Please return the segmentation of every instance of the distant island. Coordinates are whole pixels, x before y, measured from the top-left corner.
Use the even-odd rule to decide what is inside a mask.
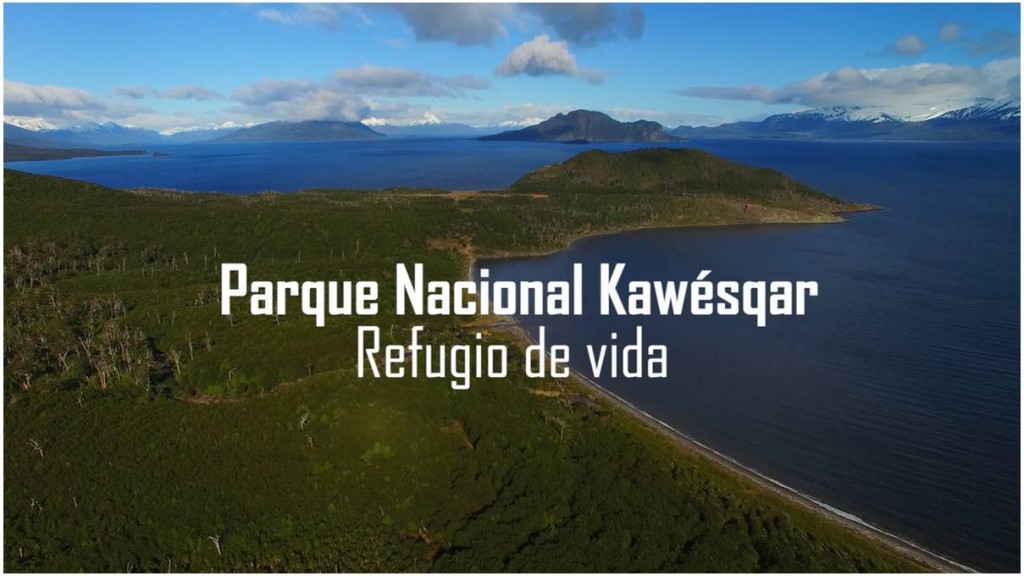
[[[246,128],[242,128],[219,138],[215,138],[212,142],[248,142],[325,141],[358,140],[384,138],[384,135],[359,122],[347,122],[320,120],[310,120],[311,121],[291,122],[280,121],[262,124]]]
[[[525,128],[481,137],[477,140],[490,141],[529,141],[575,143],[622,142],[667,142],[680,140],[680,138],[666,133],[663,126],[656,122],[643,120],[632,122],[620,122],[601,112],[585,110],[576,110],[565,114],[560,113],[538,124]]]
[[[5,143],[3,147],[4,153],[4,162],[29,161],[58,160],[85,157],[120,156],[133,156],[148,155],[149,153],[143,150],[106,150],[71,148],[46,148],[34,147]],[[153,155],[166,155],[157,153]]]

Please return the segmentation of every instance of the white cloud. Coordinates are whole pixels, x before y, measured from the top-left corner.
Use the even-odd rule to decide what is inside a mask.
[[[101,110],[107,105],[97,96],[87,91],[75,88],[62,87],[51,85],[33,85],[4,79],[4,100],[5,112],[23,116],[56,109],[68,111]]]
[[[58,126],[64,126],[88,122],[121,121],[151,110],[132,103],[124,102],[110,102],[90,92],[78,88],[49,85],[35,85],[4,79],[4,113],[8,116],[24,118],[39,118]]]
[[[520,45],[513,49],[505,60],[495,71],[499,75],[506,76],[527,75],[531,76],[554,75],[560,75],[571,76],[577,74],[577,66],[576,59],[569,51],[567,41],[551,41],[547,35],[540,35],[531,40]]]
[[[605,74],[597,70],[579,68],[575,58],[570,52],[567,41],[551,41],[547,35],[541,35],[514,48],[503,63],[494,70],[496,74],[507,77],[523,75],[530,76],[578,76],[591,84],[601,84],[604,80]]]
[[[408,69],[379,67],[367,65],[358,68],[340,69],[333,74],[332,79],[340,87],[366,95],[397,97],[463,97],[466,90],[482,90],[489,87],[488,79],[471,76],[462,76],[447,78]]]
[[[369,108],[363,98],[356,94],[330,86],[329,83],[304,80],[283,80],[265,79],[238,88],[232,94],[231,98],[240,105],[228,109],[250,119],[271,120],[285,119],[292,120],[327,119],[349,121],[356,121],[369,115]]]
[[[982,66],[952,65],[941,63],[924,63],[890,68],[864,69],[845,67],[774,89],[759,86],[737,87],[693,87],[674,91],[680,95],[709,99],[760,101],[767,104],[797,104],[810,107],[833,106],[872,106],[906,108],[922,107],[950,101],[967,101],[977,98],[1007,99],[1020,97],[1020,57],[994,61]]]
[[[393,117],[422,116],[424,108],[403,102],[386,99],[429,97],[461,98],[470,90],[482,90],[489,87],[488,79],[472,76],[443,77],[413,70],[365,65],[357,68],[339,69],[328,78],[320,81],[297,79],[266,79],[243,86],[233,91],[231,99],[237,103],[229,111],[250,121],[327,119],[331,120],[356,121],[372,117],[389,119]],[[375,96],[386,100],[373,100]]]

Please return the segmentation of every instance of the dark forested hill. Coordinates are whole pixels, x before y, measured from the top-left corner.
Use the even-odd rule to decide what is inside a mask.
[[[504,132],[479,138],[481,140],[510,140],[578,143],[595,142],[656,142],[673,141],[679,139],[664,132],[663,126],[655,122],[641,120],[633,122],[620,122],[603,113],[584,110],[577,110],[566,114],[559,114],[536,125],[518,130]]]

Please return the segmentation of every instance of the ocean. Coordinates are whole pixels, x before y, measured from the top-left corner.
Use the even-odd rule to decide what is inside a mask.
[[[597,379],[600,384],[683,433],[799,491],[950,558],[982,570],[1018,571],[1020,557],[1020,148],[1018,144],[870,142],[702,141],[683,143],[741,162],[778,169],[831,195],[885,207],[882,211],[848,215],[845,224],[647,230],[580,240],[565,251],[544,257],[486,262],[492,279],[545,280],[568,278],[576,261],[593,274],[601,262],[625,262],[627,280],[694,280],[701,270],[713,270],[713,279],[815,280],[821,289],[802,317],[771,318],[763,329],[747,317],[651,317],[643,321],[645,339],[669,348],[669,378],[655,380]],[[155,147],[169,157],[116,157],[5,164],[10,168],[85,180],[116,187],[157,187],[235,193],[326,187],[432,186],[461,190],[502,188],[530,170],[565,159],[585,149],[631,150],[641,145],[575,145],[477,141],[449,138],[329,143],[182,145]],[[549,343],[570,344],[575,367],[589,373],[585,344],[603,344],[611,332],[632,335],[637,319],[600,316],[592,308],[583,318],[520,318],[532,332],[545,325]],[[588,278],[586,290],[596,290],[596,278]]]

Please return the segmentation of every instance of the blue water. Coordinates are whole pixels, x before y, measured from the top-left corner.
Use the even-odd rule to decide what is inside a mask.
[[[1020,554],[1020,154],[1018,145],[925,143],[715,142],[688,143],[737,161],[776,168],[826,192],[851,200],[882,205],[887,210],[853,215],[842,225],[774,226],[649,231],[585,239],[563,252],[546,257],[489,262],[493,279],[566,279],[574,261],[595,272],[599,262],[626,262],[627,280],[692,280],[701,269],[712,269],[716,279],[802,279],[819,281],[821,295],[811,300],[805,318],[773,318],[760,330],[748,317],[652,317],[644,321],[645,339],[669,346],[669,380],[646,381],[601,379],[599,383],[681,431],[790,486],[949,557],[983,570],[1018,571]],[[448,139],[319,144],[167,146],[170,158],[104,158],[10,164],[6,166],[122,187],[152,186],[241,193],[323,186],[356,188],[408,185],[477,189],[504,187],[528,170],[563,160],[585,148],[568,145],[482,142]],[[550,341],[570,344],[577,367],[588,373],[584,344],[603,342],[608,333],[632,334],[635,320],[589,314],[582,318],[522,318],[532,329],[545,324]],[[595,302],[596,278],[590,278],[586,299]]]
[[[150,146],[145,150],[168,153],[166,157],[140,156],[103,157],[37,162],[11,162],[3,164],[7,168],[77,179],[113,187],[130,188],[154,186],[201,192],[250,193],[271,190],[286,192],[318,187],[381,188],[396,186],[436,187],[455,190],[504,188],[526,173],[549,164],[562,161],[584,150],[598,147],[549,143],[483,142],[461,138],[397,139],[331,142],[203,144]],[[614,144],[599,146],[611,150],[631,150],[643,146],[634,144]]]

